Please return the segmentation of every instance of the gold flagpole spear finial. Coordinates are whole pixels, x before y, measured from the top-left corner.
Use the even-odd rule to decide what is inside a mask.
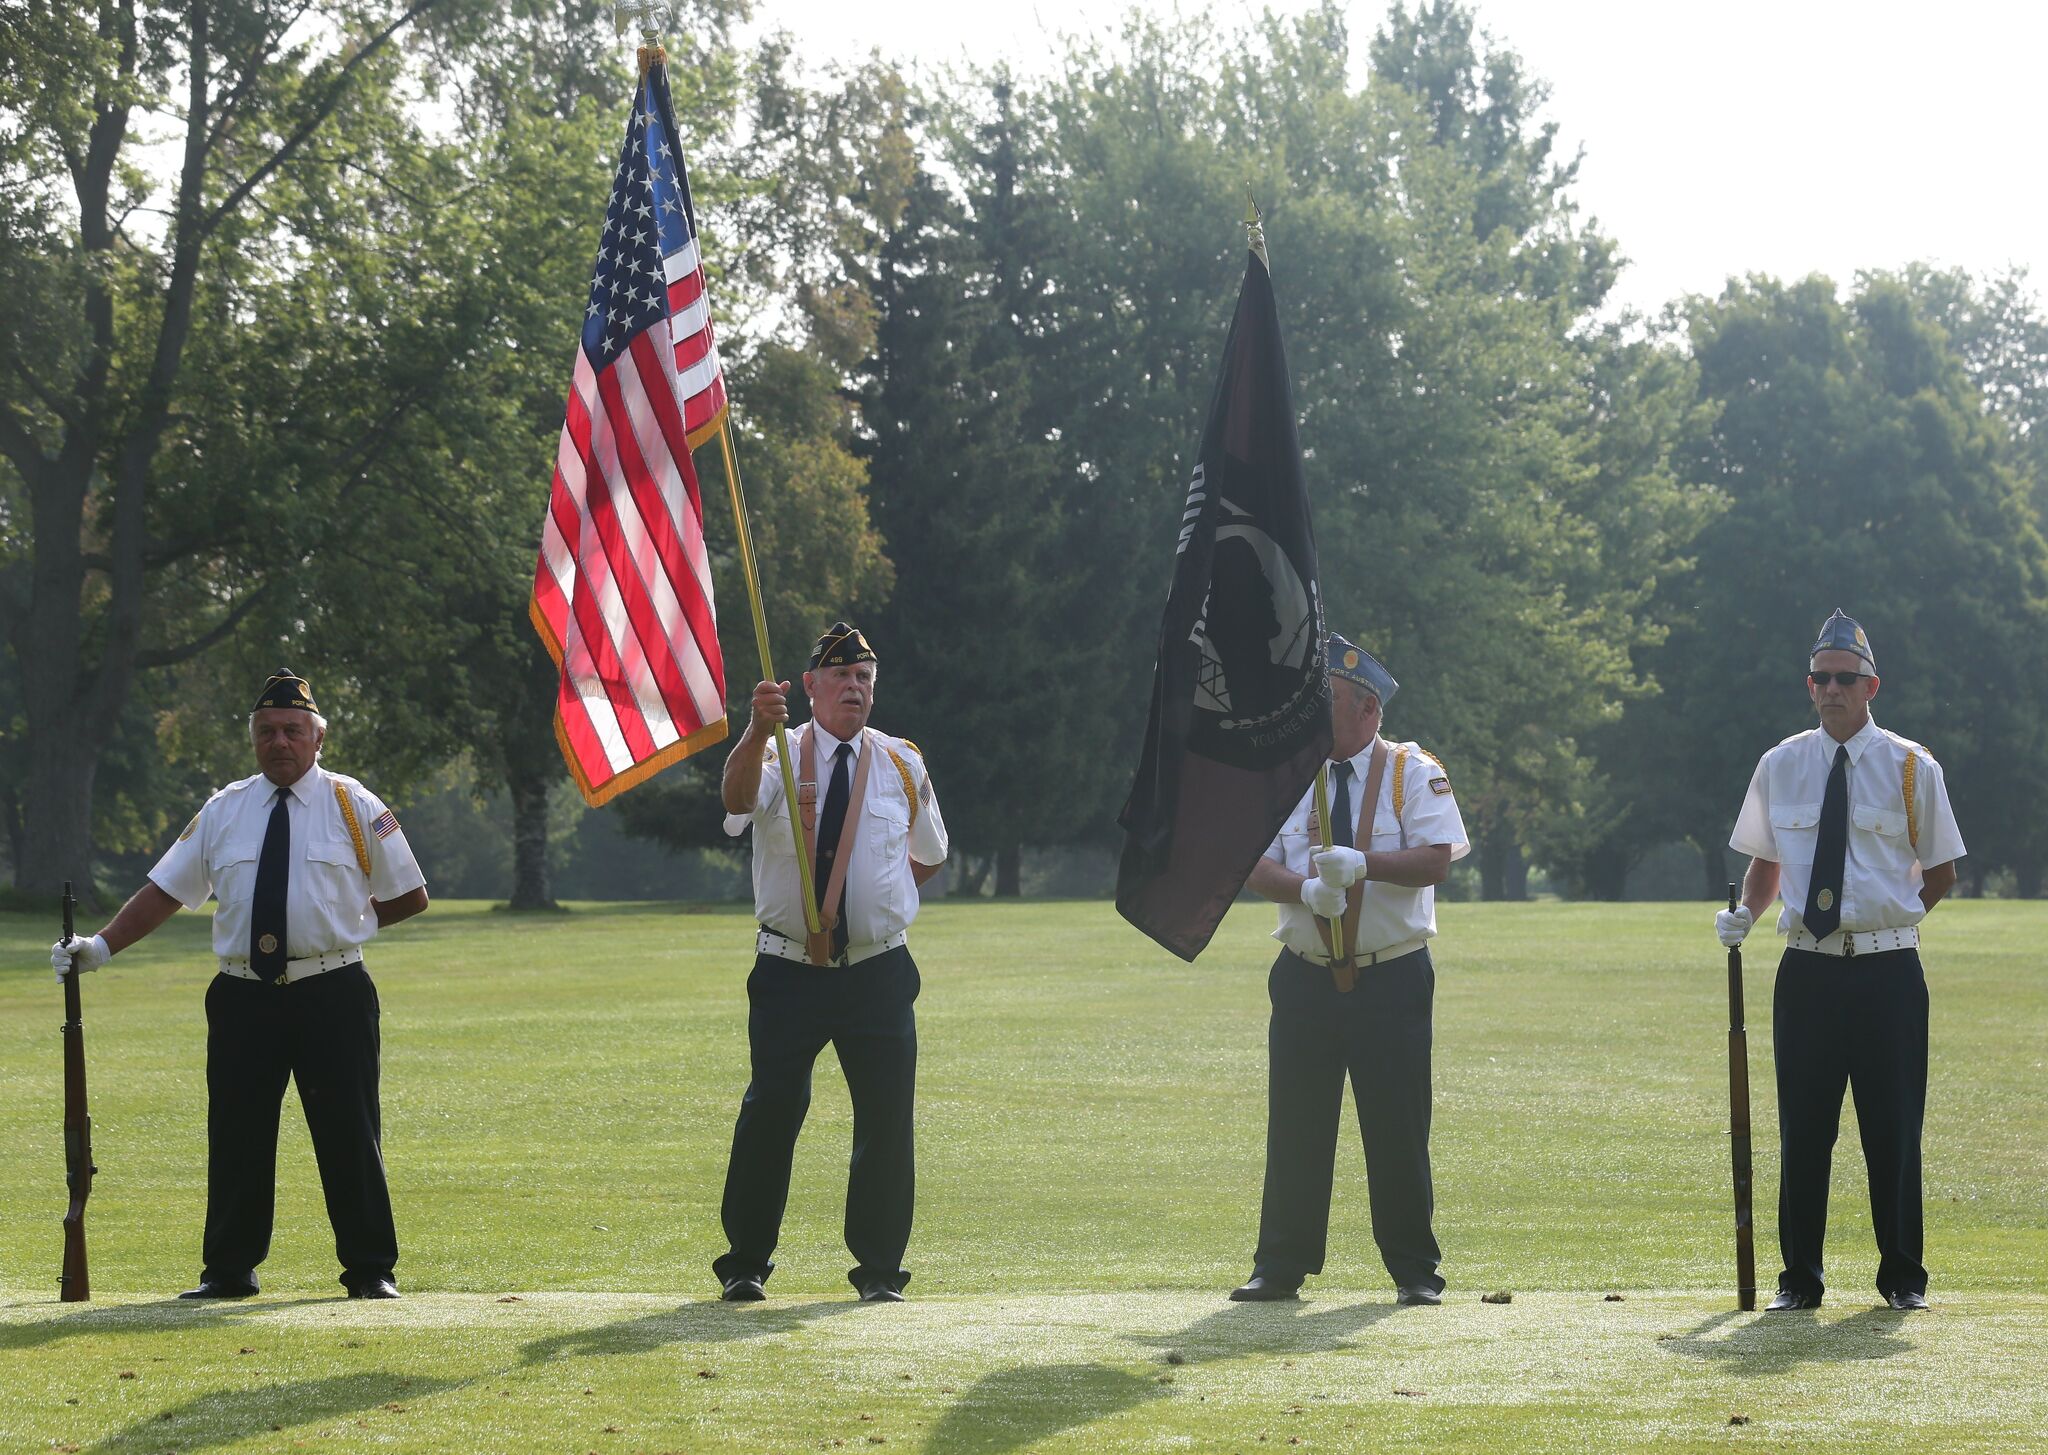
[[[1270,271],[1270,263],[1266,249],[1262,215],[1248,183],[1246,189],[1247,208],[1243,223],[1246,231],[1248,247]]]

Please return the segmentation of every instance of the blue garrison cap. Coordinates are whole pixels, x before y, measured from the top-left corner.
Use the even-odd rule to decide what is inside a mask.
[[[1331,675],[1355,683],[1378,697],[1383,711],[1400,687],[1385,667],[1370,654],[1336,633],[1330,633],[1327,645],[1328,669]]]
[[[1838,607],[1822,626],[1809,655],[1816,655],[1822,651],[1837,650],[1853,652],[1862,658],[1874,675],[1876,668],[1874,655],[1865,631],[1855,620],[1849,617]]]

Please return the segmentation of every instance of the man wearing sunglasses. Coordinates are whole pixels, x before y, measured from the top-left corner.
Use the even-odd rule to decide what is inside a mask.
[[[1880,688],[1870,641],[1861,627],[1837,608],[1811,648],[1807,687],[1821,725],[1785,740],[1762,756],[1729,844],[1750,856],[1741,907],[1715,916],[1720,943],[1737,946],[1775,896],[1784,902],[1777,929],[1788,937],[1775,984],[1773,1018],[1781,1144],[1779,1231],[1784,1267],[1770,1311],[1817,1308],[1824,1294],[1823,1248],[1831,1159],[1845,1089],[1853,1090],[1870,1184],[1873,1226],[1880,1254],[1876,1285],[1893,1310],[1925,1310],[1921,1140],[1928,1066],[1928,993],[1918,953],[1919,922],[1956,883],[1955,863],[1965,851],[1937,763],[1926,749],[1874,724],[1868,706]]]

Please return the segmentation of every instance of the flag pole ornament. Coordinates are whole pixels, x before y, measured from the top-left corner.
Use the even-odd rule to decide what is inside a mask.
[[[1247,210],[1243,225],[1246,232],[1248,249],[1270,273],[1270,264],[1267,253],[1261,212],[1248,184],[1246,190]]]
[[[1813,670],[1813,660],[1822,652],[1832,650],[1848,651],[1862,658],[1868,670],[1867,675],[1877,675],[1874,654],[1864,629],[1838,607],[1821,627],[1817,638],[1810,651],[1809,671]]]

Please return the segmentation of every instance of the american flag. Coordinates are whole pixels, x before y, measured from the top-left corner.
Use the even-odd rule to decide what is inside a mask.
[[[690,451],[718,430],[727,403],[706,300],[694,213],[662,63],[648,67],[635,98],[597,252],[539,555],[530,616],[562,672],[554,720],[558,742],[586,801],[595,806],[725,735],[724,681],[698,483]]]

